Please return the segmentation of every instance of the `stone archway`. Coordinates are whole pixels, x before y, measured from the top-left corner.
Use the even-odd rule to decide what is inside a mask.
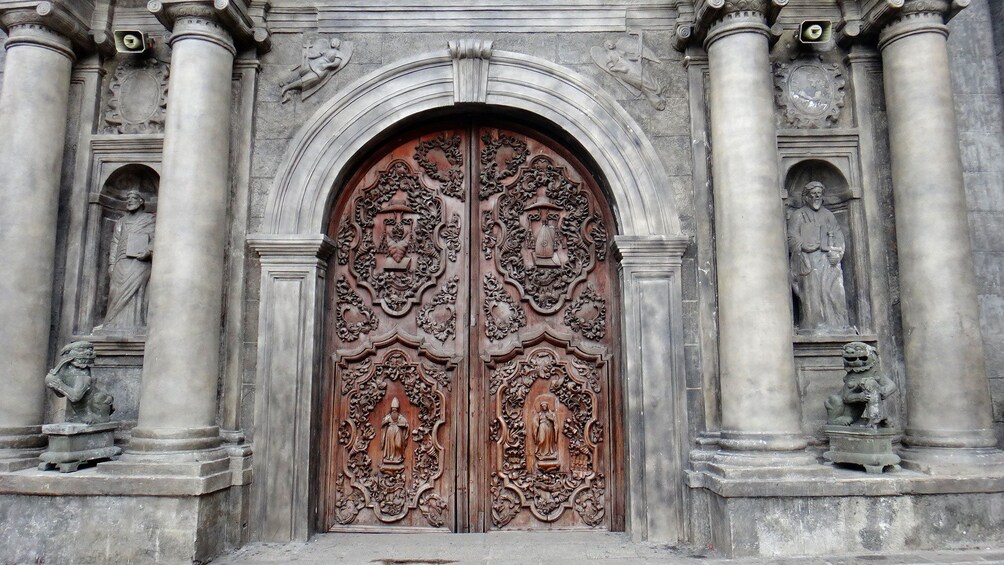
[[[511,52],[492,51],[489,41],[451,41],[448,49],[404,59],[378,70],[346,87],[315,113],[290,144],[271,189],[261,232],[249,235],[249,243],[262,257],[255,413],[255,478],[252,502],[255,538],[272,541],[307,539],[316,509],[318,394],[322,368],[322,325],[326,264],[334,245],[324,233],[329,207],[356,154],[389,129],[411,117],[460,104],[480,104],[520,110],[535,116],[575,139],[592,158],[607,183],[620,233],[613,240],[621,277],[623,342],[640,346],[622,348],[627,483],[626,527],[634,538],[675,542],[683,536],[686,490],[682,479],[687,447],[682,335],[681,258],[689,240],[680,233],[679,219],[668,189],[669,179],[651,143],[626,111],[589,79],[548,61]]]

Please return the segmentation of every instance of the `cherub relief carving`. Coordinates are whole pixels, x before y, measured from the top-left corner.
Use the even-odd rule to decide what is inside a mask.
[[[323,86],[336,73],[346,65],[353,52],[353,43],[333,38],[329,40],[324,38],[319,38],[312,44],[304,45],[302,61],[297,67],[293,67],[290,73],[280,82],[282,103],[288,102],[291,98],[294,91],[300,92],[301,100],[307,99]]]
[[[637,38],[623,37],[616,40],[607,40],[602,47],[593,46],[590,53],[595,63],[608,73],[635,95],[643,95],[655,109],[660,111],[665,109],[666,101],[663,95],[663,86],[646,68],[646,63],[662,64],[653,51],[644,45],[641,33]]]

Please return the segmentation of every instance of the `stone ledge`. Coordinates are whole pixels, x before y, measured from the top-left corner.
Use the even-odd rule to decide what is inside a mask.
[[[723,498],[798,497],[869,496],[894,496],[916,494],[951,494],[1004,492],[1004,477],[965,476],[955,477],[935,477],[906,469],[875,475],[869,475],[861,471],[821,465],[822,472],[803,477],[793,473],[772,478],[756,479],[739,479],[727,478],[705,471],[687,471],[687,484],[693,489],[706,489]]]

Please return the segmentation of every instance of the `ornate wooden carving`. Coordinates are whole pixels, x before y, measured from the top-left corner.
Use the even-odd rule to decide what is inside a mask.
[[[365,306],[360,296],[352,290],[346,278],[342,275],[336,283],[336,303],[334,311],[336,326],[339,338],[349,342],[357,340],[361,334],[370,332],[377,329],[379,322],[372,310]]]
[[[352,269],[360,285],[368,289],[385,312],[393,316],[403,316],[418,300],[422,290],[433,284],[443,268],[443,250],[432,236],[444,222],[443,204],[442,199],[422,185],[418,176],[404,160],[394,160],[386,170],[380,172],[377,182],[364,190],[354,205],[353,222],[362,235],[356,248],[350,252]]]
[[[605,437],[600,415],[600,391],[595,385],[595,375],[606,371],[606,363],[601,355],[585,352],[546,330],[511,353],[497,358],[488,364],[489,390],[493,400],[498,431],[492,458],[497,462],[492,474],[492,515],[496,527],[504,527],[524,509],[543,522],[556,522],[566,511],[573,509],[583,523],[593,526],[601,523],[605,508],[603,478],[603,463],[599,448]]]
[[[444,470],[445,449],[438,432],[447,422],[447,389],[455,364],[453,360],[427,353],[418,340],[399,335],[339,360],[337,366],[341,381],[340,391],[348,408],[339,426],[339,447],[344,450],[339,480],[343,485],[335,491],[336,522],[347,524],[355,520],[362,508],[371,508],[373,517],[382,522],[395,522],[403,519],[412,509],[418,509],[430,526],[442,526],[446,504],[435,488]],[[364,505],[352,495],[357,491],[363,495]]]
[[[479,197],[483,200],[502,191],[504,180],[512,177],[527,160],[529,153],[526,141],[511,135],[501,134],[493,135],[485,132],[481,138],[484,144],[480,157],[481,167]],[[503,156],[502,149],[508,149],[509,156]]]
[[[487,274],[484,278],[484,299],[483,310],[485,315],[486,333],[489,340],[497,341],[502,339],[526,325],[526,316],[518,302],[512,299],[499,279],[494,274]]]
[[[420,328],[434,337],[441,342],[454,338],[456,325],[456,305],[459,283],[458,277],[454,276],[447,282],[433,298],[431,302],[422,307],[419,311],[417,321]]]
[[[564,323],[570,328],[591,340],[597,341],[602,339],[606,332],[606,301],[598,295],[593,285],[588,283],[577,299],[570,304],[566,310],[564,317]]]
[[[422,141],[416,146],[414,157],[417,162],[429,177],[439,182],[442,194],[464,201],[463,182],[464,178],[463,167],[464,162],[461,150],[461,138],[458,134],[450,137],[443,135],[427,141]],[[441,153],[446,162],[445,170],[434,161],[431,155],[434,150]]]
[[[592,222],[594,234],[606,232],[602,220],[593,214],[588,194],[579,184],[570,180],[563,169],[548,155],[535,156],[512,184],[504,188],[497,205],[498,221],[502,229],[498,266],[506,279],[521,290],[522,296],[538,313],[551,314],[559,309],[575,284],[584,280],[598,258],[595,241],[589,241],[584,235],[586,224]]]
[[[333,208],[329,232],[335,240],[335,256],[329,263],[328,327],[331,381],[325,445],[323,519],[326,528],[363,530],[405,528],[476,530],[505,529],[619,528],[619,475],[614,464],[621,448],[606,438],[611,421],[613,363],[607,360],[616,330],[613,265],[605,260],[613,219],[590,175],[577,161],[542,138],[498,128],[460,128],[400,138],[364,163]]]

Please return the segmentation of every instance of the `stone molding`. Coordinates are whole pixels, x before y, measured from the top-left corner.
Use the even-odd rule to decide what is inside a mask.
[[[336,248],[335,242],[326,235],[304,236],[260,235],[256,236],[249,236],[247,241],[250,248],[257,252],[262,262],[271,264],[292,262],[301,263],[308,262],[313,263],[315,259],[325,261],[333,254]]]
[[[840,5],[843,17],[836,27],[835,41],[845,46],[856,40],[878,37],[880,48],[897,38],[922,31],[936,31],[947,35],[947,28],[942,31],[935,26],[946,23],[970,4],[971,0],[841,0]]]
[[[782,8],[788,4],[789,0],[694,0],[680,2],[674,46],[677,50],[684,51],[688,45],[704,45],[706,49],[713,42],[732,33],[749,32],[760,33],[770,37],[777,35],[772,28]]]
[[[191,39],[200,40],[215,44],[227,50],[232,56],[236,56],[236,48],[228,31],[214,20],[193,16],[186,16],[175,20],[172,34],[168,42],[174,48],[177,42]]]
[[[0,27],[11,36],[6,43],[7,48],[19,44],[34,44],[55,50],[74,59],[72,48],[87,50],[94,48],[95,43],[90,34],[90,24],[94,9],[94,0],[33,0],[29,1],[7,0],[0,0]]]
[[[406,58],[381,68],[345,87],[315,113],[291,142],[279,168],[266,204],[262,234],[323,233],[327,208],[351,158],[371,140],[404,119],[429,110],[456,106],[453,60],[445,45],[443,50]],[[492,51],[486,90],[486,104],[522,110],[550,121],[584,146],[610,184],[621,233],[628,235],[675,235],[680,233],[678,212],[667,189],[669,178],[657,152],[632,117],[595,82],[567,68],[539,58],[505,51]]]
[[[642,266],[677,267],[682,265],[682,257],[690,243],[690,239],[686,236],[664,237],[618,235],[614,237],[613,246],[614,252],[622,267],[631,266]]]
[[[146,8],[168,29],[178,33],[174,26],[185,21],[188,26],[194,26],[193,20],[200,20],[207,23],[201,25],[208,27],[210,22],[228,35],[228,39],[240,49],[254,47],[263,52],[269,50],[271,43],[269,31],[263,24],[257,24],[249,12],[246,0],[150,0]],[[218,34],[211,33],[212,38]],[[173,36],[171,42],[176,41]]]

